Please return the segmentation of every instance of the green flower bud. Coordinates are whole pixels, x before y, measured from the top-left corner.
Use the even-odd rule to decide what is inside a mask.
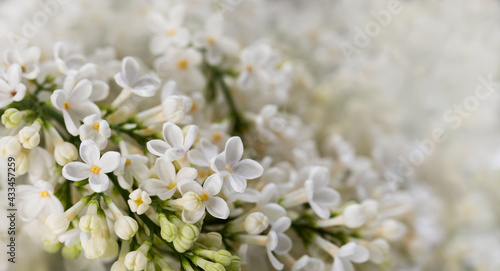
[[[176,225],[168,220],[164,214],[160,214],[158,217],[161,229],[161,237],[165,240],[169,242],[171,242],[177,237],[178,229]]]
[[[198,228],[196,226],[187,224],[180,229],[179,234],[179,238],[182,238],[184,241],[189,242],[194,242],[198,239],[199,233],[200,233]]]
[[[4,124],[6,128],[11,129],[16,127],[20,124],[26,114],[23,112],[20,112],[18,109],[12,108],[8,108],[1,117],[1,121],[3,125]]]
[[[58,252],[59,248],[60,250],[61,244],[62,243],[52,243],[54,244],[49,243],[45,243],[44,245],[44,249],[48,252],[50,253],[54,253]]]
[[[70,247],[66,247],[66,246],[62,248],[62,255],[65,259],[72,260],[77,259],[81,252],[81,246],[78,244]]]
[[[241,271],[241,258],[235,255],[234,254],[231,258],[231,262],[229,266],[226,266],[226,270],[229,271]]]
[[[176,238],[173,242],[174,247],[179,253],[183,253],[190,249],[192,246],[194,242],[185,241],[181,238]]]

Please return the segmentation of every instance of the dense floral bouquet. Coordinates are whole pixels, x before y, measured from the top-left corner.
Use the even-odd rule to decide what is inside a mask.
[[[43,246],[49,253],[61,253],[68,270],[239,270],[390,270],[396,266],[410,266],[440,239],[418,227],[424,221],[433,230],[433,221],[418,211],[431,203],[421,200],[433,196],[426,187],[412,183],[401,186],[396,171],[394,147],[401,143],[388,133],[386,119],[365,113],[363,106],[346,92],[333,96],[329,90],[346,83],[346,76],[325,83],[316,83],[303,62],[293,59],[293,50],[268,39],[241,38],[234,29],[251,22],[243,17],[234,24],[225,24],[234,9],[253,11],[254,6],[235,1],[208,3],[138,1],[125,6],[117,1],[69,4],[54,1],[48,10],[68,8],[57,20],[72,27],[52,26],[53,35],[39,40],[11,33],[8,47],[3,47],[0,83],[0,156],[15,161],[19,216],[24,222],[19,233],[43,240]],[[316,60],[334,64],[341,50],[324,47],[314,53]],[[100,30],[91,28],[93,19],[106,29],[105,47],[97,46]],[[363,138],[362,131],[366,127],[377,138],[369,142]],[[71,40],[72,32],[82,33],[83,38]],[[315,41],[327,44],[330,36],[323,36]],[[80,25],[74,22],[88,14]],[[57,38],[59,32],[68,34],[65,38]],[[360,126],[355,130],[345,127]]]

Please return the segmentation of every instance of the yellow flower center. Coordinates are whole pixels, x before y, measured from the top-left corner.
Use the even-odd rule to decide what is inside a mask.
[[[208,199],[208,195],[205,193],[200,195],[199,196],[201,200],[202,201],[207,201]]]
[[[98,130],[99,130],[100,125],[99,122],[95,122],[93,125],[93,129]]]
[[[227,166],[226,164],[225,169],[230,173],[232,173],[231,169],[228,164]]]
[[[253,70],[253,66],[251,65],[247,65],[246,69],[247,69],[248,72],[252,72]]]
[[[212,37],[208,37],[206,40],[209,45],[214,45],[215,43],[215,39]]]
[[[188,61],[184,59],[180,60],[177,63],[178,68],[182,70],[183,70],[187,69],[188,65]]]
[[[100,172],[101,168],[94,165],[91,169],[91,172],[95,174],[98,174]]]
[[[173,189],[176,185],[176,183],[172,183],[174,182],[170,183],[171,184],[167,187],[170,189]]]
[[[176,35],[177,31],[174,29],[170,29],[172,30],[169,30],[165,33],[167,33],[167,36],[172,37]]]
[[[125,165],[130,165],[131,164],[131,160],[127,158],[125,162]]]
[[[26,67],[27,66],[23,65],[21,67],[23,73],[27,72],[26,71]]]
[[[48,192],[48,191],[45,190],[45,191],[40,192],[40,196],[43,198],[48,197],[50,196]]]
[[[142,197],[139,197],[139,198],[135,200],[135,202],[138,206],[142,204],[143,202]]]
[[[207,177],[207,172],[202,170],[201,170],[197,172],[199,173],[198,174],[201,179],[205,179],[206,175]]]
[[[9,68],[9,64],[7,62],[3,62],[3,64],[5,68]]]
[[[212,133],[212,137],[213,141],[218,141],[222,139],[222,134],[218,132],[217,132],[213,134]]]
[[[63,105],[65,110],[68,110],[70,105],[69,101],[65,102]]]

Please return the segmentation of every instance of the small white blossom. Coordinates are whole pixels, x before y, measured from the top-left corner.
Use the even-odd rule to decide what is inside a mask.
[[[163,159],[160,158],[156,160],[155,167],[155,171],[159,179],[150,179],[145,181],[141,184],[140,188],[145,191],[150,195],[154,195],[158,196],[161,200],[165,200],[171,198],[177,190],[179,182],[183,180],[194,180],[197,176],[197,170],[193,168],[189,167],[185,167],[180,169],[177,173],[173,164]]]
[[[154,96],[160,85],[160,80],[156,76],[147,74],[140,77],[140,67],[138,62],[134,58],[130,57],[125,57],[122,62],[121,72],[116,74],[114,78],[117,84],[123,88],[129,90],[135,94],[142,97],[149,97]]]
[[[129,189],[132,187],[134,179],[141,183],[143,181],[150,177],[150,172],[148,166],[146,165],[148,158],[142,155],[136,154],[132,154],[130,155],[126,155],[121,158],[119,167],[113,172],[118,178],[118,182],[121,187],[125,189]]]
[[[40,71],[39,66],[39,60],[41,55],[41,51],[39,47],[33,46],[25,49],[23,48],[18,48],[10,50],[6,50],[4,56],[5,65],[9,67],[14,65],[18,65],[21,68],[22,76],[27,79],[35,79]]]
[[[129,252],[125,257],[125,262],[124,260],[125,265],[128,270],[135,270],[133,271],[143,270],[146,266],[148,260],[147,259],[147,254],[151,246],[149,242],[145,242],[140,246],[138,250]]]
[[[187,160],[187,153],[193,144],[196,139],[198,131],[198,127],[194,125],[190,125],[187,132],[185,136],[182,131],[178,126],[171,122],[168,122],[163,125],[163,135],[164,141],[160,140],[152,140],[147,143],[147,149],[155,155],[159,156],[169,162],[178,161],[181,166],[188,166],[189,164]]]
[[[0,108],[5,107],[13,102],[21,101],[24,97],[26,93],[26,87],[21,81],[21,67],[16,64],[12,64],[7,70],[5,79],[0,78]]]
[[[38,180],[32,185],[18,185],[17,188],[18,197],[21,202],[20,213],[21,220],[30,221],[38,217],[42,214],[46,217],[55,213],[62,213],[64,210],[62,205],[58,198],[54,196],[54,189],[51,183],[42,180]]]
[[[155,12],[151,13],[148,18],[149,23],[151,30],[155,33],[150,43],[150,49],[153,54],[159,54],[163,52],[171,46],[179,47],[183,47],[188,44],[190,37],[190,33],[188,29],[182,26],[186,10],[185,6],[181,4],[177,4],[169,9],[167,18],[160,14]]]
[[[159,73],[173,79],[177,82],[179,88],[190,93],[203,90],[206,84],[206,80],[201,71],[200,66],[202,62],[202,56],[200,52],[192,48],[182,49],[172,50],[165,55],[160,57],[155,60],[155,67],[158,72]]]
[[[93,140],[96,144],[101,151],[106,147],[108,138],[111,136],[111,130],[107,121],[101,119],[100,115],[96,114],[93,114],[88,116],[83,119],[83,123],[79,129],[80,139],[83,141],[89,139]]]
[[[152,201],[148,194],[144,191],[143,191],[139,188],[130,193],[128,203],[129,206],[131,211],[136,213],[140,215],[146,212],[149,208],[149,206],[152,202]]]
[[[245,191],[248,179],[254,179],[260,177],[263,172],[263,167],[255,161],[250,159],[245,159],[241,160],[244,151],[242,142],[240,137],[232,137],[226,142],[226,146],[224,152],[216,157],[212,162],[211,168],[223,178],[225,185],[229,185],[235,192],[241,193]]]
[[[239,47],[238,43],[234,40],[230,38],[223,35],[223,21],[221,17],[216,15],[211,15],[207,20],[205,26],[205,30],[196,33],[193,40],[196,47],[206,49],[205,53],[207,62],[211,65],[216,65],[221,63],[225,55],[234,55],[238,51]]]
[[[84,162],[73,162],[66,164],[63,168],[62,173],[65,178],[71,181],[80,181],[88,178],[89,180],[90,188],[95,192],[102,192],[108,189],[109,185],[109,177],[105,174],[113,171],[119,166],[120,158],[120,153],[113,151],[107,152],[100,157],[100,152],[96,144],[91,140],[84,140],[80,146],[80,156]]]
[[[222,198],[214,196],[220,192],[223,183],[217,175],[212,175],[204,181],[203,187],[197,182],[190,180],[183,180],[178,184],[179,190],[183,196],[180,200],[185,203],[182,205],[185,207],[182,213],[182,218],[184,222],[192,224],[200,220],[203,216],[205,212],[205,209],[213,216],[220,219],[226,219],[229,215],[230,210],[226,202]],[[186,203],[187,199],[185,197],[188,197],[188,203]]]
[[[75,136],[78,135],[78,129],[80,126],[80,120],[82,120],[89,115],[96,114],[100,115],[100,111],[97,105],[90,101],[89,98],[92,92],[92,84],[86,79],[80,81],[72,88],[65,85],[65,89],[61,89],[55,90],[51,97],[52,104],[58,109],[62,111],[66,128],[70,134]]]
[[[39,131],[41,127],[41,125],[39,121],[35,121],[31,126],[26,126],[22,128],[19,132],[18,137],[20,143],[22,144],[24,148],[31,149],[35,148],[40,142],[40,136]]]
[[[353,264],[350,262],[358,263],[362,263],[368,261],[370,256],[367,248],[354,242],[349,242],[341,247],[335,255],[333,264],[332,271],[351,271],[355,270]]]

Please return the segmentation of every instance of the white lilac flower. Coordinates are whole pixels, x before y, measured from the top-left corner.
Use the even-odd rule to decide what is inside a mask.
[[[153,54],[160,54],[172,46],[177,47],[184,47],[189,43],[190,33],[188,29],[183,26],[184,17],[186,12],[186,7],[181,4],[177,4],[169,9],[167,19],[162,14],[154,12],[149,15],[148,19],[151,30],[155,33],[150,42],[150,49]]]
[[[59,41],[54,44],[53,51],[55,63],[58,69],[61,73],[75,77],[77,75],[85,75],[86,77],[94,73],[95,73],[96,65],[91,63],[87,63],[86,58],[81,54],[70,54],[67,44],[64,42]]]
[[[6,79],[0,78],[0,108],[5,107],[13,102],[17,101],[21,101],[24,97],[26,93],[26,86],[21,83],[21,68],[18,64],[13,64],[7,69],[6,74]]]
[[[42,180],[38,180],[32,185],[18,185],[17,188],[18,198],[22,201],[20,209],[20,216],[23,221],[31,221],[38,217],[42,214],[46,217],[55,213],[61,213],[65,210],[58,198],[54,196],[54,189],[51,183]]]
[[[140,76],[140,67],[138,62],[132,57],[125,57],[122,62],[121,72],[117,73],[114,77],[116,83],[124,89],[128,90],[137,95],[143,97],[149,97],[154,96],[160,85],[160,80],[156,76],[148,74]]]
[[[284,266],[276,257],[274,254],[280,255],[284,255],[290,251],[292,247],[292,240],[284,232],[288,230],[291,225],[291,219],[287,217],[282,217],[276,221],[266,236],[258,235],[239,235],[238,240],[244,244],[244,246],[256,245],[263,246],[266,248],[267,255],[273,267],[278,270],[282,270]]]
[[[192,224],[195,223],[201,219],[205,213],[205,209],[213,216],[220,219],[226,219],[229,215],[230,210],[226,202],[222,198],[214,196],[220,192],[223,183],[217,175],[212,175],[204,181],[203,187],[197,182],[190,180],[183,180],[178,184],[179,190],[183,197],[179,200],[184,208],[182,212],[182,218],[184,222]]]
[[[357,263],[362,263],[368,261],[370,257],[368,249],[363,246],[358,244],[354,242],[350,242],[340,247],[340,248],[335,255],[333,264],[332,271],[351,271],[355,270],[352,262]]]
[[[268,217],[271,223],[275,223],[279,218],[286,216],[286,210],[280,205],[276,203],[279,198],[279,192],[277,186],[273,183],[269,183],[261,190],[256,206],[258,210]]]
[[[242,71],[238,78],[237,82],[239,87],[245,90],[251,89],[257,87],[264,91],[269,89],[271,80],[271,72],[276,64],[277,60],[277,56],[273,49],[268,44],[258,44],[244,49],[241,54],[240,59],[242,66]]]
[[[192,121],[192,117],[187,114],[192,109],[193,105],[193,101],[188,96],[182,95],[172,95],[163,100],[162,105],[162,114],[165,121],[176,123],[188,123]]]
[[[318,270],[325,270],[325,266],[324,262],[320,259],[311,257],[307,255],[303,255],[301,258],[296,261],[292,268],[292,271],[299,271]]]
[[[360,204],[351,204],[345,208],[342,215],[344,223],[347,227],[352,228],[357,228],[377,218],[378,214],[378,203],[374,200],[365,200]]]
[[[200,66],[202,62],[202,56],[200,52],[192,48],[182,49],[173,50],[155,60],[155,67],[158,73],[174,80],[177,82],[179,88],[187,92],[194,92],[203,90],[206,84],[206,80],[201,71]]]
[[[210,167],[211,160],[219,154],[219,150],[217,146],[211,143],[208,139],[202,137],[196,145],[196,147],[188,152],[188,156],[189,162],[197,166],[204,167]]]
[[[294,191],[286,195],[281,205],[287,208],[299,205],[308,202],[313,210],[320,218],[327,219],[330,217],[330,209],[336,207],[340,201],[340,194],[335,189],[328,187],[330,180],[328,168],[321,166],[314,166],[307,171],[309,171],[307,179],[304,183],[304,187]]]
[[[18,65],[21,69],[22,76],[27,79],[35,79],[40,71],[39,66],[38,68],[39,61],[41,54],[41,49],[33,45],[32,47],[20,49],[18,48],[10,50],[6,50],[4,56],[5,65],[9,67],[13,65]]]
[[[399,240],[407,233],[407,229],[406,225],[401,222],[394,219],[386,219],[379,227],[377,230],[380,235],[384,238],[390,241],[395,241]]]
[[[117,236],[124,240],[130,240],[135,234],[138,230],[138,225],[137,221],[129,216],[125,216],[122,212],[109,198],[105,198],[106,203],[113,215],[115,221],[114,226],[114,230]]]
[[[234,40],[230,38],[223,35],[223,21],[221,17],[216,15],[213,15],[208,18],[206,22],[204,31],[197,32],[194,36],[193,41],[195,46],[206,50],[205,54],[207,63],[211,65],[217,65],[221,63],[225,55],[234,55],[238,52],[239,47],[238,43]]]
[[[154,195],[158,196],[161,200],[165,200],[171,198],[178,189],[178,185],[181,181],[186,180],[194,180],[197,176],[197,170],[193,168],[189,167],[185,167],[180,169],[177,173],[173,164],[163,159],[160,158],[156,160],[155,167],[155,172],[159,179],[150,179],[145,181],[141,184],[140,188],[145,191],[150,195]]]
[[[249,215],[245,218],[244,227],[246,231],[250,234],[259,234],[266,229],[269,225],[269,218],[264,214],[260,212],[254,212]]]
[[[4,157],[12,156],[16,156],[21,153],[22,147],[22,146],[17,137],[13,136],[4,136],[0,138],[0,155]]]
[[[148,167],[146,164],[149,159],[145,156],[139,154],[123,155],[123,151],[119,166],[113,173],[118,177],[118,182],[121,187],[125,189],[129,189],[133,186],[134,179],[140,182],[144,181],[150,176],[150,172]]]
[[[58,109],[62,111],[64,119],[65,125],[69,133],[75,136],[78,135],[78,130],[80,126],[80,121],[86,117],[93,114],[100,115],[99,107],[89,100],[89,98],[92,92],[92,83],[86,79],[80,81],[72,88],[71,88],[65,84],[65,89],[61,89],[55,90],[51,97],[52,104]]]
[[[136,213],[140,215],[146,212],[149,208],[149,206],[152,202],[152,201],[148,194],[144,191],[143,191],[139,188],[130,193],[128,203],[129,206],[131,211]]]
[[[214,171],[220,175],[224,182],[225,186],[229,185],[235,191],[239,193],[243,193],[247,186],[247,180],[257,178],[261,176],[263,172],[263,167],[256,161],[249,159],[245,159],[241,160],[244,151],[243,144],[240,137],[232,137],[226,142],[225,151],[213,159],[211,167]]]
[[[164,140],[152,140],[147,143],[147,149],[153,154],[159,156],[169,162],[176,161],[182,166],[184,167],[189,165],[187,158],[187,154],[196,139],[198,131],[198,127],[194,125],[189,125],[185,137],[182,130],[178,126],[170,122],[168,122],[163,125],[163,136]]]
[[[80,156],[84,162],[70,162],[63,167],[62,173],[65,178],[71,181],[80,181],[88,178],[90,187],[95,192],[102,192],[108,189],[109,185],[109,177],[105,174],[115,170],[119,166],[120,160],[120,153],[113,151],[107,152],[100,157],[100,152],[96,144],[91,140],[84,140],[80,146]]]
[[[389,253],[390,247],[389,243],[386,240],[382,238],[377,238],[369,243],[368,248],[370,255],[370,261],[371,261],[376,264],[381,264]]]
[[[83,123],[79,129],[80,139],[83,141],[89,139],[93,140],[96,144],[101,151],[106,147],[108,138],[111,136],[111,130],[107,121],[106,120],[102,120],[99,114],[93,114],[88,116],[83,119]]]
[[[69,226],[71,222],[76,216],[85,206],[85,203],[82,199],[75,204],[63,213],[61,212],[52,214],[45,219],[45,224],[52,234],[59,235],[66,231]]]

